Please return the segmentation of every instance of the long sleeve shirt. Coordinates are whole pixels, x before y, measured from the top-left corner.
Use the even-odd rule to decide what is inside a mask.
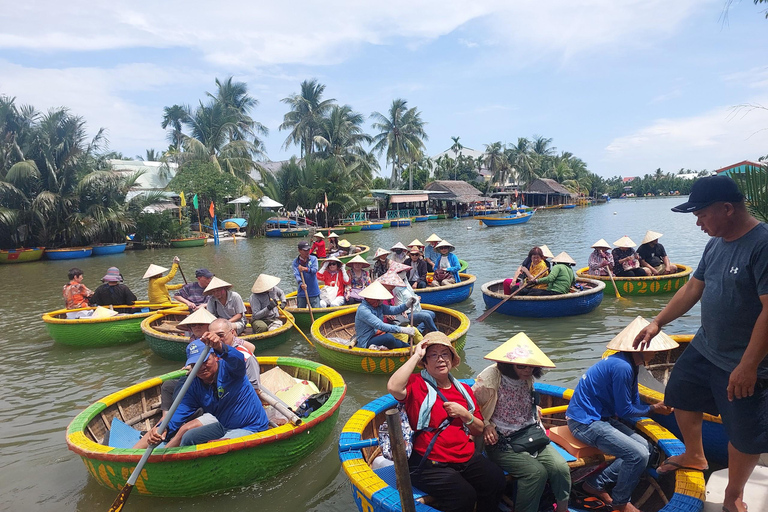
[[[448,253],[445,257],[448,262],[448,266],[444,270],[453,274],[456,284],[461,282],[459,274],[460,266],[459,260],[456,255],[452,253]],[[444,256],[440,254],[435,262],[435,268],[442,268],[440,263]]]
[[[320,292],[317,278],[318,266],[318,259],[314,256],[310,255],[308,261],[304,262],[298,257],[293,261],[292,268],[299,289],[302,283],[301,277],[303,273],[304,281],[307,287],[307,293],[309,297],[314,297],[319,296]],[[300,266],[304,266],[308,268],[308,271],[300,272],[298,268]],[[304,293],[300,290],[302,294]]]
[[[327,269],[327,262],[319,272],[318,270],[317,277],[323,282],[325,286],[337,287],[337,296],[341,296],[344,295],[346,286],[350,284],[350,279],[345,267],[342,266],[341,269],[336,272],[332,272]]]
[[[156,277],[150,278],[148,286],[148,296],[150,304],[157,304],[171,302],[169,290],[174,290],[182,288],[183,284],[168,285],[167,283],[173,279],[179,267],[175,262],[166,276]]]
[[[326,245],[324,240],[318,240],[320,241],[315,241],[312,245],[310,250],[310,254],[315,256],[319,258],[325,258],[327,255],[326,249]]]
[[[608,276],[608,269],[614,266],[613,255],[608,251],[602,251],[596,248],[590,255],[588,261],[589,272],[591,275],[604,276]],[[608,263],[608,267],[604,266],[604,263]]]
[[[91,303],[102,306],[115,305],[123,305],[132,306],[138,298],[135,295],[126,285],[122,284],[112,285],[105,283],[97,288],[90,300]]]
[[[406,303],[395,306],[390,306],[382,304],[375,308],[370,305],[367,300],[363,300],[356,312],[355,317],[355,330],[358,338],[357,347],[362,348],[367,348],[370,341],[376,334],[377,331],[396,333],[401,332],[401,327],[383,322],[384,315],[397,315],[405,311],[407,307]]]
[[[268,307],[271,298],[278,302],[286,303],[286,295],[279,287],[274,287],[266,292],[255,294],[257,293],[252,293],[249,301],[252,312],[251,320],[273,320],[279,318],[279,312],[277,308],[270,310]]]
[[[547,276],[537,279],[537,283],[547,284],[547,290],[553,291],[560,294],[568,293],[571,287],[575,282],[575,275],[572,268],[566,264],[555,264]]]
[[[641,403],[638,388],[638,370],[632,359],[632,353],[621,352],[603,359],[594,365],[582,376],[577,385],[565,416],[580,423],[586,424],[616,416],[628,420],[635,417],[648,416],[651,407]]]
[[[214,415],[224,428],[228,430],[241,428],[255,432],[266,430],[268,426],[268,417],[253,387],[246,374],[246,363],[243,355],[233,347],[224,345],[224,351],[219,355],[218,368],[215,380],[210,385],[206,384],[199,378],[195,378],[168,424],[168,432],[173,435],[194,413],[199,407],[205,412]]]

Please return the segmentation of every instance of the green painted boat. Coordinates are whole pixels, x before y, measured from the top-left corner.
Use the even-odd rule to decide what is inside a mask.
[[[459,272],[461,273],[465,273],[468,266],[468,265],[467,261],[460,259],[459,260],[460,264],[460,268]]]
[[[9,264],[36,261],[41,259],[45,251],[45,247],[34,247],[30,248],[22,248],[6,250],[0,250],[0,264]]]
[[[442,220],[447,218],[447,214],[438,214],[437,217],[438,220]]]
[[[651,295],[658,295],[674,293],[682,287],[689,279],[692,272],[692,268],[688,266],[680,264],[675,264],[678,269],[677,273],[658,276],[636,277],[615,277],[614,279],[621,295],[630,295],[634,296]],[[606,285],[603,291],[604,295],[615,295],[615,290],[610,276],[595,276],[588,273],[588,266],[580,269],[576,272],[577,276],[602,281]]]
[[[178,239],[171,239],[170,244],[172,248],[179,248],[198,247],[205,246],[208,238],[207,234],[199,233],[198,235],[191,237],[182,238]]]
[[[350,340],[355,334],[355,320],[356,308],[349,308],[330,313],[315,321],[311,328],[311,336],[320,358],[337,369],[376,374],[390,374],[405,363],[410,356],[408,347],[383,351],[352,347],[333,340]],[[469,318],[461,312],[438,306],[423,304],[423,309],[435,312],[435,323],[439,330],[447,335],[456,350],[462,350],[466,341],[466,336],[470,323]]]
[[[186,347],[190,339],[187,332],[175,328],[178,323],[189,315],[189,311],[178,310],[161,311],[141,321],[141,330],[152,351],[163,358],[176,361],[186,361]],[[275,330],[261,333],[254,334],[249,323],[243,334],[239,337],[253,343],[255,347],[254,353],[258,354],[275,347],[287,341],[289,333],[293,326],[287,318],[282,316],[283,326]],[[250,304],[245,303],[248,317],[251,313]]]
[[[123,313],[116,316],[95,319],[89,318],[67,318],[67,313],[82,311],[95,310],[95,307],[84,308],[71,310],[63,309],[45,313],[42,317],[50,336],[55,342],[65,345],[86,348],[102,347],[141,342],[144,338],[141,327],[142,321],[160,311],[186,309],[186,305],[179,303],[151,304],[145,301],[137,301],[134,306],[114,306],[114,310]],[[138,308],[138,313],[131,313]]]
[[[333,226],[335,227],[327,228],[323,228],[322,230],[323,234],[327,237],[329,234],[333,233],[339,236],[340,236],[346,233],[346,226]]]
[[[390,228],[391,226],[391,221],[383,221],[383,227],[386,228]]]
[[[330,397],[323,405],[304,419],[301,425],[295,426],[290,423],[246,436],[185,447],[154,449],[135,485],[134,493],[156,497],[184,497],[202,495],[247,485],[273,477],[310,456],[313,451],[324,443],[333,430],[338,419],[339,407],[346,394],[346,385],[342,377],[330,367],[311,361],[287,357],[257,357],[262,373],[278,366],[293,377],[314,382],[321,392],[330,392]],[[81,457],[89,474],[99,484],[116,492],[122,488],[146,450],[110,447],[105,443],[114,417],[136,430],[148,430],[160,420],[160,389],[163,382],[186,374],[181,370],[150,379],[106,396],[88,407],[74,418],[67,428],[66,441],[69,449]]]
[[[312,316],[308,308],[297,308],[297,290],[286,294],[286,299],[287,303],[284,309],[286,312],[292,314],[298,327],[305,332],[309,331],[313,322],[312,317],[315,321],[330,313],[351,308],[357,308],[358,304],[350,305],[344,305],[335,307],[317,308],[312,308]]]
[[[361,231],[363,226],[361,225],[346,225],[345,228],[345,233],[356,233]]]

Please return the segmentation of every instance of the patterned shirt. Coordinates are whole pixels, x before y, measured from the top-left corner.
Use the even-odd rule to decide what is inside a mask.
[[[207,304],[210,296],[204,294],[204,288],[196,281],[194,282],[183,285],[179,291],[173,295],[176,297],[181,297],[191,302],[196,305]]]
[[[491,420],[496,426],[499,433],[506,436],[518,431],[523,428],[536,422],[534,415],[534,408],[531,395],[531,385],[528,380],[514,379],[502,375],[498,393],[498,401]]]
[[[90,305],[86,297],[94,293],[84,285],[73,280],[68,284],[63,287],[63,296],[65,300],[66,309],[74,309],[88,307]]]

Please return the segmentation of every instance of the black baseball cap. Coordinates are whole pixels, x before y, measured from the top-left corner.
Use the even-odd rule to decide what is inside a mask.
[[[740,192],[736,183],[733,179],[726,175],[703,177],[695,182],[691,190],[688,201],[673,208],[672,212],[687,213],[694,212],[702,209],[716,202],[722,202],[739,203],[744,200],[744,195]]]
[[[209,269],[205,268],[200,268],[195,271],[195,277],[198,278],[202,277],[209,278],[209,279],[214,277],[214,275]]]
[[[301,250],[306,250],[310,249],[310,245],[309,243],[305,241],[302,241],[298,243],[298,249]]]

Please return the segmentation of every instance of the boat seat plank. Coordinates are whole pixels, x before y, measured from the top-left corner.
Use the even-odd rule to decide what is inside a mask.
[[[380,468],[373,470],[376,475],[383,480],[388,485],[394,489],[396,489],[396,476],[395,472],[394,465],[391,465]],[[420,499],[426,497],[428,494],[420,490],[415,487],[412,487],[413,491],[414,499]]]

